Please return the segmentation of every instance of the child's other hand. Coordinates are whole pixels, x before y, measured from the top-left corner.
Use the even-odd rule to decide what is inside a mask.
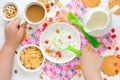
[[[99,79],[101,78],[97,79],[98,77],[98,74],[100,78],[101,76],[101,72],[100,74],[103,62],[103,57],[101,56],[97,53],[91,50],[89,50],[85,48],[83,49],[82,50],[83,55],[82,55],[80,60],[81,68],[82,71],[86,79],[86,80],[97,80],[101,80]],[[97,78],[93,79],[94,78],[90,78],[91,77],[93,77],[96,76]],[[88,75],[89,77],[90,75],[89,79],[87,79],[88,77]]]
[[[24,32],[26,27],[26,22],[24,25],[20,26],[19,25],[21,20],[19,19],[15,19],[9,23],[5,26],[5,44],[12,46],[17,47],[20,41],[22,40]]]

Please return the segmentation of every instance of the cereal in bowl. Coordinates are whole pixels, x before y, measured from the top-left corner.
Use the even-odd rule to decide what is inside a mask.
[[[17,14],[17,10],[15,6],[13,5],[7,5],[9,6],[5,6],[3,10],[4,14],[6,18],[12,18],[16,16]]]
[[[41,67],[41,65],[43,61],[43,56],[40,50],[37,48],[33,46],[29,47],[28,47],[21,51],[20,56],[20,61],[23,66],[28,69],[31,70],[38,68],[40,65]]]

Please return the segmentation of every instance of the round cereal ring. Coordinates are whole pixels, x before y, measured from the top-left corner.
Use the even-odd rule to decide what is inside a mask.
[[[113,55],[109,55],[109,56],[104,57],[104,63],[102,67],[102,72],[108,76],[114,76],[118,74],[120,70],[120,58],[116,57],[118,56]]]
[[[85,7],[92,8],[99,6],[99,5],[101,2],[101,0],[82,0],[82,2]]]
[[[5,7],[8,9],[11,9],[11,7],[9,6]]]
[[[15,10],[9,9],[8,12],[10,14],[12,14],[14,11]]]
[[[108,4],[108,8],[111,9],[115,6],[118,5],[120,5],[120,0],[109,0]],[[115,12],[116,15],[120,15],[120,9]]]
[[[4,7],[3,12],[6,12],[9,11],[5,8]]]
[[[7,10],[11,9],[7,6],[4,8]]]
[[[11,6],[10,5],[11,9],[15,10],[16,8],[13,6]]]

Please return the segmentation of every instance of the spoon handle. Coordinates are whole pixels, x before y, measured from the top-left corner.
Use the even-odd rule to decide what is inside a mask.
[[[74,53],[79,56],[82,56],[82,54],[80,50],[78,50],[75,48],[69,45],[67,49],[68,50],[72,51]]]
[[[88,40],[94,48],[98,48],[100,44],[99,43],[94,37],[88,34],[88,33],[84,31],[83,26],[78,22],[77,21],[76,25],[84,35]]]

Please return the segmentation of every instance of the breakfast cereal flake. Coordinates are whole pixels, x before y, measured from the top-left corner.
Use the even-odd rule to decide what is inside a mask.
[[[21,51],[20,55],[21,53],[20,58],[21,63],[25,68],[30,69],[35,69],[39,67],[42,63],[43,59],[43,56],[40,50],[35,47],[29,47],[27,48],[26,48],[22,51]]]

